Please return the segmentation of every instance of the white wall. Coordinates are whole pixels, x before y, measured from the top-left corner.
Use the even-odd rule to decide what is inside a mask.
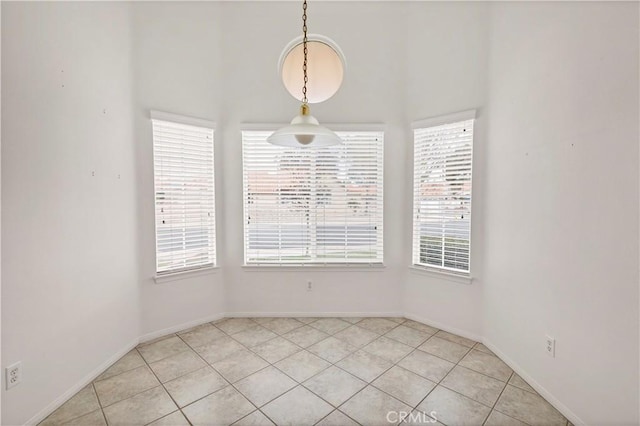
[[[135,177],[132,117],[132,84],[130,18],[127,3],[17,3],[2,2],[2,245],[2,367],[22,360],[23,382],[9,391],[4,390],[4,373],[2,380],[2,424],[15,425],[24,423],[83,380],[110,357],[137,339],[139,332]]]
[[[489,4],[482,2],[456,2],[444,3],[411,3],[404,6],[408,10],[407,65],[407,77],[405,85],[407,106],[406,123],[423,119],[477,108],[477,118],[474,128],[474,148],[471,273],[474,279],[471,283],[462,283],[407,269],[411,262],[412,250],[411,246],[413,201],[413,150],[411,129],[407,128],[407,135],[403,143],[406,147],[405,171],[402,184],[406,188],[403,215],[404,257],[402,263],[405,273],[403,281],[405,286],[403,305],[407,315],[472,338],[480,338],[482,331],[482,284],[481,275],[483,252],[480,248],[483,240],[482,223],[483,183],[481,178],[486,146],[485,136],[487,121],[485,112],[488,51],[488,24]]]
[[[222,83],[221,66],[223,59],[221,55],[221,4],[204,2],[138,2],[132,4],[134,28],[135,115],[138,192],[138,216],[141,299],[142,335],[151,335],[178,326],[212,319],[224,313],[223,273],[220,269],[210,275],[156,284],[153,279],[155,272],[155,227],[152,135],[149,114],[150,109],[219,121]],[[223,217],[225,172],[221,131],[216,129],[215,142],[217,218],[218,256],[219,263],[224,263],[225,231]]]
[[[559,402],[588,424],[639,424],[638,361],[638,221],[638,116],[638,3],[582,2],[554,3],[496,3],[492,6],[490,77],[490,120],[485,178],[484,249],[485,338]],[[555,359],[544,352],[545,333],[557,338]]]
[[[580,419],[595,424],[611,421],[638,423],[638,165],[638,4],[530,4],[359,2],[312,2],[309,6],[309,32],[327,34],[341,46],[348,60],[345,84],[334,98],[312,110],[322,123],[383,123],[385,127],[385,269],[268,272],[243,268],[242,169],[240,132],[244,123],[285,123],[297,112],[298,104],[281,85],[275,64],[283,47],[300,33],[300,7],[296,2],[2,3],[2,205],[3,257],[2,352],[3,366],[22,359],[25,375],[23,384],[2,395],[4,424],[21,424],[85,378],[97,366],[138,338],[226,314],[404,313],[471,337],[484,337]],[[211,275],[155,284],[153,178],[150,108],[217,121],[215,148],[219,269]],[[474,151],[472,284],[462,284],[408,271],[411,256],[412,152],[410,121],[478,107]],[[556,359],[546,358],[542,351],[545,332],[558,338]],[[306,292],[306,279],[314,280],[313,292]]]

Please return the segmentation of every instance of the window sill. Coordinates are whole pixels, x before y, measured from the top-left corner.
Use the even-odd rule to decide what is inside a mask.
[[[464,273],[459,274],[443,270],[439,270],[434,268],[422,267],[424,266],[410,265],[409,268],[410,272],[422,275],[426,275],[432,277],[446,280],[456,282],[463,284],[472,284],[473,278],[470,274]]]
[[[249,272],[295,272],[306,271],[323,272],[328,271],[351,272],[381,272],[385,270],[385,264],[348,264],[344,265],[338,264],[325,264],[313,265],[309,264],[305,265],[300,264],[296,265],[276,264],[272,265],[262,264],[246,264],[242,266],[242,270]]]
[[[157,284],[174,281],[192,278],[212,274],[218,272],[219,266],[212,266],[214,267],[209,267],[198,269],[169,273],[154,276],[153,279]]]

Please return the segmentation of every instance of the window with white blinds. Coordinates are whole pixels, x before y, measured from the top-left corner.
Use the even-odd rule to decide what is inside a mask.
[[[216,261],[215,220],[213,128],[152,118],[155,186],[156,250],[156,265],[158,274],[170,273],[214,266]]]
[[[285,148],[269,144],[265,139],[272,133],[268,131],[243,131],[244,240],[246,264],[378,264],[383,262],[383,133],[376,131],[337,132],[344,144],[318,149]]]
[[[432,267],[459,273],[470,273],[470,242],[473,134],[473,118],[414,129],[414,213],[413,236],[413,265]]]

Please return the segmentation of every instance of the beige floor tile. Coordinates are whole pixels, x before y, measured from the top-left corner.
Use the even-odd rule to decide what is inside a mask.
[[[340,319],[344,321],[348,322],[351,324],[355,324],[362,320],[364,318],[360,317],[341,317]]]
[[[284,334],[283,337],[287,339],[301,347],[305,348],[315,343],[328,337],[328,334],[307,325],[302,327],[301,327]]]
[[[505,383],[501,381],[476,372],[460,366],[457,366],[442,380],[441,385],[446,387],[483,404],[493,406],[497,400],[505,386]]]
[[[436,328],[427,325],[417,321],[407,319],[402,325],[424,332],[430,335],[432,335],[440,331]]]
[[[255,322],[260,325],[263,325],[276,319],[278,319],[275,317],[251,317],[251,321],[252,320]]]
[[[398,365],[434,382],[438,382],[453,368],[455,364],[419,350],[416,350],[398,363]]]
[[[228,385],[228,382],[218,373],[208,366],[178,378],[164,384],[165,388],[180,407],[183,407],[207,395],[217,391]]]
[[[189,348],[178,336],[174,336],[140,347],[138,350],[144,359],[149,363],[155,362],[167,357],[174,355],[189,349]]]
[[[224,359],[213,364],[212,365],[225,379],[232,383],[233,383],[256,372],[269,365],[268,363],[261,358],[245,349],[235,353],[231,356]]]
[[[278,337],[251,348],[253,352],[254,352],[264,359],[273,364],[303,349],[288,340],[281,337]]]
[[[282,360],[275,364],[275,366],[289,376],[299,382],[303,382],[304,381],[330,366],[330,363],[313,354],[306,351],[301,351]]]
[[[387,360],[376,356],[362,350],[353,353],[336,364],[339,367],[361,379],[368,383],[372,381],[392,366],[393,364]]]
[[[293,318],[277,318],[265,323],[263,326],[271,331],[280,335],[301,327],[305,324]]]
[[[507,384],[507,386],[495,406],[495,410],[526,423],[534,425],[546,425],[550,426],[559,425],[565,425],[567,420],[552,406],[540,396]]]
[[[164,383],[201,368],[207,364],[192,350],[188,350],[175,355],[171,356],[150,364],[149,365],[160,381]]]
[[[345,342],[334,337],[329,337],[307,348],[309,351],[332,363],[336,363],[353,352],[357,350],[357,348]]]
[[[427,340],[431,335],[427,333],[404,325],[400,325],[392,330],[385,334],[385,337],[390,338],[415,348]]]
[[[317,320],[321,318],[318,317],[296,317],[295,319],[305,324],[308,324]]]
[[[302,426],[313,425],[332,411],[333,407],[308,390],[301,386],[298,386],[263,407],[262,411],[279,426]]]
[[[437,386],[417,408],[419,410],[429,414],[430,413],[439,421],[447,425],[466,426],[475,426],[482,425],[491,410],[490,408],[486,406],[441,386]]]
[[[249,318],[226,318],[214,324],[216,327],[228,334],[233,334],[254,326],[256,325],[255,321]]]
[[[518,374],[514,373],[511,377],[508,383],[519,388],[535,394],[537,394],[537,392],[525,381]]]
[[[244,417],[237,422],[232,425],[234,426],[276,426],[261,412],[257,410],[252,413]]]
[[[368,384],[343,370],[336,367],[332,366],[304,382],[304,386],[323,399],[336,407],[343,403]]]
[[[124,372],[129,371],[138,367],[145,365],[145,362],[140,355],[136,349],[133,349],[108,368],[107,370],[95,379],[95,381],[102,380],[109,378]]]
[[[389,394],[399,400],[413,407],[415,407],[436,385],[436,384],[418,375],[400,367],[394,366],[371,383],[375,387]]]
[[[444,426],[442,423],[438,422],[436,418],[430,416],[426,413],[419,410],[414,410],[405,417],[400,425],[403,426],[409,425],[418,426]],[[437,413],[430,413],[435,415]]]
[[[504,362],[497,357],[477,350],[472,350],[458,363],[462,366],[481,373],[498,379],[505,382],[510,378],[512,371]]]
[[[74,419],[64,423],[64,426],[107,426],[106,420],[102,411],[103,410],[97,410],[90,413]]]
[[[105,416],[109,425],[144,425],[163,417],[178,409],[161,385],[124,400],[118,402],[104,409]]]
[[[476,342],[470,339],[459,336],[442,330],[440,330],[434,335],[440,338],[451,341],[470,348],[474,346]]]
[[[528,426],[528,425],[518,420],[501,413],[497,411],[493,410],[486,421],[484,426]]]
[[[411,408],[400,401],[369,385],[341,406],[340,410],[359,423],[363,425],[373,426],[382,425],[389,425],[387,418],[389,412],[410,412]]]
[[[483,344],[478,342],[474,347],[474,349],[483,352],[493,355],[495,355],[492,351]]]
[[[351,419],[343,413],[338,410],[335,410],[315,425],[318,426],[360,426],[355,421]]]
[[[252,347],[258,345],[279,336],[277,334],[261,326],[256,325],[256,326],[248,328],[232,335],[233,338],[239,342],[247,347]]]
[[[296,386],[296,382],[272,366],[270,366],[237,382],[234,386],[249,400],[258,407],[262,406]]]
[[[395,363],[399,361],[414,350],[412,347],[391,339],[382,336],[362,348],[365,351]]]
[[[366,318],[358,323],[358,326],[374,332],[381,335],[386,333],[390,331],[394,328],[398,326],[398,323],[385,318]]]
[[[469,347],[434,336],[418,347],[418,349],[431,354],[455,363],[459,362],[469,351]]]
[[[350,323],[337,318],[322,318],[308,325],[320,330],[330,335],[342,330],[350,326]]]
[[[99,381],[94,383],[95,388],[100,402],[104,408],[115,403],[152,388],[160,384],[155,376],[147,366],[143,366],[133,370],[125,372],[111,378]]]
[[[148,426],[190,426],[188,422],[184,416],[180,411],[176,411],[172,413],[153,422]]]
[[[224,333],[212,324],[208,323],[190,329],[180,333],[178,333],[179,337],[192,347],[202,346],[210,343],[219,338],[224,337]]]
[[[195,351],[210,364],[212,364],[230,356],[235,353],[246,349],[239,343],[230,337],[227,336],[216,340],[206,345],[194,348]]]
[[[97,398],[93,385],[89,384],[82,389],[62,405],[44,420],[40,425],[45,426],[58,425],[100,409],[100,405]]]
[[[192,425],[196,426],[199,425],[207,426],[218,425],[228,425],[233,423],[255,410],[255,407],[241,394],[231,386],[222,389],[183,408],[183,412]]]
[[[398,324],[401,324],[405,322],[406,320],[406,318],[400,317],[385,317],[385,318]]]
[[[380,336],[376,333],[371,331],[364,328],[362,328],[357,325],[353,325],[335,334],[334,337],[344,341],[349,344],[353,346],[360,347],[364,346]]]

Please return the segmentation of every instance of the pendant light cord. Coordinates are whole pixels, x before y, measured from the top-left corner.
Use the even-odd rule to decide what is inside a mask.
[[[303,94],[303,100],[302,98],[303,107],[307,105],[308,101],[307,96],[307,85],[308,81],[307,68],[307,57],[308,53],[307,40],[307,4],[307,0],[303,0],[303,13],[302,17],[303,21],[303,52],[304,56],[303,67],[304,80],[302,92]]]

